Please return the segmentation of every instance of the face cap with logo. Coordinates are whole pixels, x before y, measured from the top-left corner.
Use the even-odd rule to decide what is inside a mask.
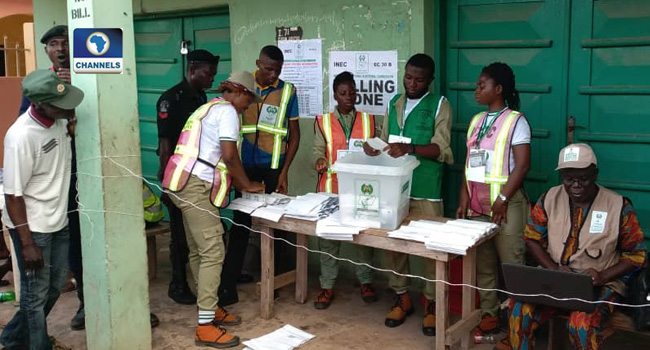
[[[583,169],[588,167],[593,164],[597,166],[597,159],[592,149],[589,145],[582,143],[578,144],[572,144],[567,146],[560,151],[558,163],[556,170],[567,169],[571,168],[576,169]]]
[[[84,96],[83,92],[79,89],[69,84],[62,81],[54,71],[42,69],[33,71],[24,78],[22,84],[22,94],[34,103],[47,103],[59,108],[66,110],[73,110],[80,104]]]
[[[253,76],[251,72],[245,71],[233,71],[230,75],[227,81],[241,88],[247,92],[253,95],[253,103],[260,103],[263,101],[261,97],[255,93],[255,81]]]

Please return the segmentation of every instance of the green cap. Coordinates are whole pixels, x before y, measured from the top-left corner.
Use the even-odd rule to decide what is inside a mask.
[[[25,77],[22,82],[22,91],[23,95],[33,102],[38,103],[47,103],[59,108],[66,110],[71,110],[76,108],[81,102],[84,96],[83,92],[79,89],[69,84],[64,82],[58,77],[54,71],[50,70],[40,69],[32,72]]]

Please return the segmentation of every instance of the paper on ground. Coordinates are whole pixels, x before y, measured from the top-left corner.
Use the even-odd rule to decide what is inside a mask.
[[[286,325],[281,328],[269,334],[243,342],[246,347],[245,349],[256,350],[291,350],[301,345],[314,338],[314,336],[290,325]]]

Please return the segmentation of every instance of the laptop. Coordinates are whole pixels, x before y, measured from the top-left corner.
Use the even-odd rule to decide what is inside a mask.
[[[513,264],[502,264],[502,268],[507,292],[519,294],[545,294],[560,298],[578,298],[584,300],[591,301],[595,301],[595,295],[591,277],[585,274],[546,269],[544,268]],[[544,296],[509,296],[514,299],[525,302],[548,306],[575,311],[579,311],[590,312],[594,311],[598,304],[581,302],[577,300],[560,301]]]

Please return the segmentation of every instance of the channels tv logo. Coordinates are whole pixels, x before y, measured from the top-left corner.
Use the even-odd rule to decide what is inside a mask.
[[[75,28],[74,33],[73,72],[81,74],[86,73],[122,73],[123,69],[123,42],[122,29],[118,28]]]

